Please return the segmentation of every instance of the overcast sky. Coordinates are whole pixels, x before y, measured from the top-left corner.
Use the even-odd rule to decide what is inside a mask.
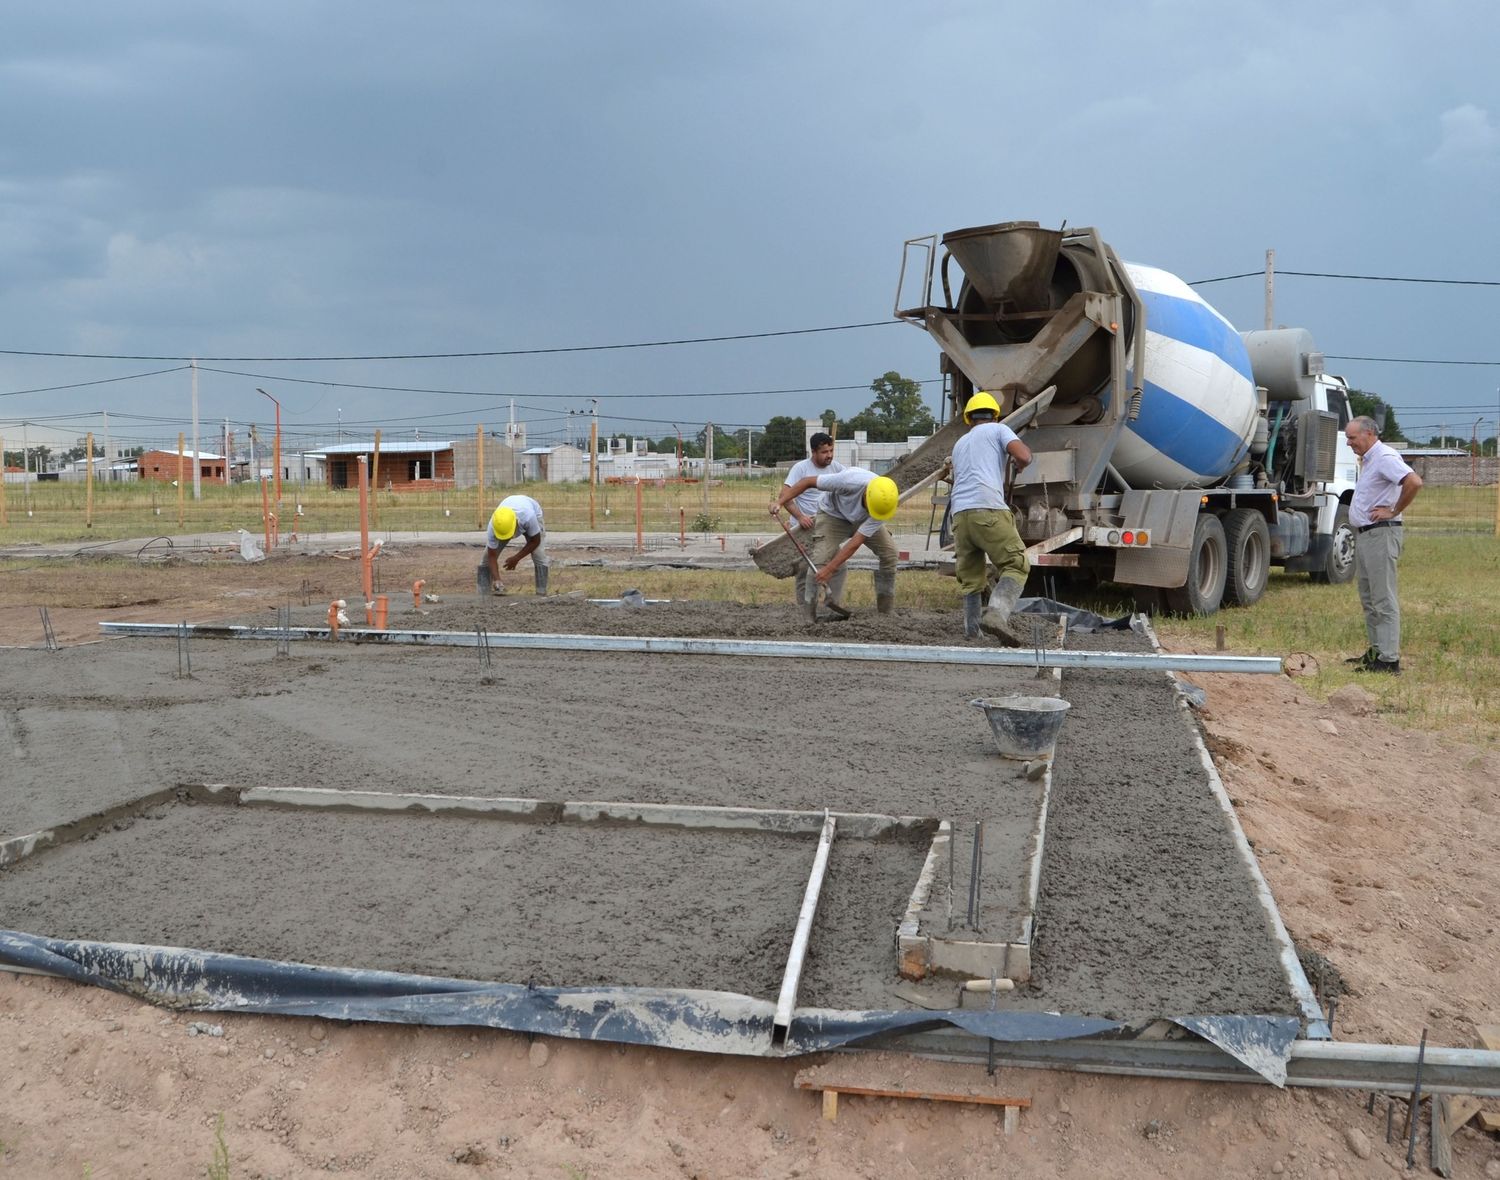
[[[713,422],[763,425],[772,414],[856,413],[884,371],[935,380],[938,352],[922,330],[890,321],[904,239],[1004,219],[1096,226],[1121,255],[1195,281],[1259,270],[1270,247],[1281,270],[1500,282],[1500,4],[1482,0],[1094,4],[827,0],[822,3],[502,2],[80,0],[8,7],[0,50],[0,350],[0,430],[13,447],[20,419],[97,432],[106,409],[115,440],[170,441],[189,426],[191,380],[185,371],[48,392],[21,391],[175,369],[177,361],[18,356],[15,352],[274,358],[561,349],[878,323],[873,327],[727,343],[443,360],[202,362],[202,422],[269,425],[275,395],[287,431],[301,438],[458,435],[501,426],[512,397],[536,440],[576,432],[596,397],[602,428],[659,436]],[[1307,328],[1330,356],[1490,362],[1467,366],[1331,360],[1328,367],[1393,403],[1408,433],[1494,431],[1500,392],[1500,288],[1282,277],[1277,286],[1276,321]],[[1252,277],[1198,288],[1241,329],[1262,326],[1264,284]],[[463,391],[399,393],[299,381]]]

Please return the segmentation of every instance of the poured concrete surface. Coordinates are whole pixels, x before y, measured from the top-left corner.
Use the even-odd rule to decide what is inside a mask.
[[[612,799],[932,815],[966,823],[995,813],[998,759],[987,726],[968,700],[1029,689],[1032,673],[1014,669],[554,652],[497,652],[483,685],[475,651],[295,644],[291,657],[276,657],[273,643],[194,642],[194,680],[176,680],[176,642],[132,639],[52,652],[7,652],[0,702],[4,789],[0,794],[0,837],[34,831],[176,782],[228,781],[244,786],[307,786],[562,799]],[[1163,674],[1075,672],[1065,676],[1060,694],[1074,703],[1058,751],[1032,984],[1001,1001],[1008,1006],[1125,1016],[1216,1011],[1293,1011],[1266,924]],[[457,607],[447,617],[462,627],[468,610],[483,611],[491,629],[542,630],[799,638],[809,631],[791,609],[682,604],[633,612],[651,625],[583,603],[498,603]],[[309,962],[331,961],[313,920],[324,901],[316,890],[298,889],[257,907],[284,935],[286,956]],[[818,638],[955,642],[953,615],[903,613],[817,627]],[[869,994],[868,1006],[901,1006],[846,976],[816,935],[802,998]],[[371,890],[442,876],[441,855],[354,865]],[[341,855],[339,842],[298,823],[285,835],[292,864],[316,864]],[[857,868],[831,876],[819,927],[873,888]],[[242,881],[239,905],[201,905],[203,929],[243,920],[259,893]],[[380,935],[395,942],[390,960],[416,960],[433,931],[415,923]],[[688,893],[724,883],[704,862],[679,857],[673,867]],[[1138,646],[1139,640],[1116,633],[1089,641],[1094,647]],[[765,901],[767,925],[787,921],[779,897]],[[163,877],[180,863],[162,844]],[[682,938],[713,938],[683,921]],[[473,913],[451,917],[460,932]]]

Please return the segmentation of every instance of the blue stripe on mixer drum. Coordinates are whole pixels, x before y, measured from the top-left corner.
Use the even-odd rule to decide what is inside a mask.
[[[1137,287],[1146,308],[1146,324],[1148,332],[1162,335],[1218,356],[1248,381],[1254,382],[1246,348],[1238,333],[1203,303],[1167,295]]]
[[[1171,459],[1199,476],[1214,478],[1232,469],[1244,455],[1248,444],[1215,418],[1148,380],[1144,385],[1142,410],[1137,420],[1127,424],[1127,428],[1140,439]]]

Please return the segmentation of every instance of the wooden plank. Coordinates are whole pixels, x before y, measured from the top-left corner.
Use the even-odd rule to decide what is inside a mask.
[[[1500,1051],[1500,1024],[1478,1024],[1476,1028],[1476,1036],[1481,1048],[1491,1051]],[[1477,1114],[1478,1124],[1485,1132],[1500,1132],[1500,1109],[1481,1109]]]
[[[1485,1100],[1466,1095],[1451,1097],[1449,1101],[1448,1118],[1448,1125],[1450,1133],[1456,1132],[1470,1121],[1481,1109]]]
[[[823,1083],[810,1079],[797,1078],[796,1088],[812,1091],[835,1092],[842,1094],[879,1097],[904,1098],[1010,1107],[1026,1109],[1032,1105],[1029,1098],[996,1095],[952,1093],[936,1091],[907,1090],[894,1088],[852,1085],[843,1083]]]
[[[1431,1123],[1430,1140],[1430,1162],[1433,1169],[1446,1179],[1452,1176],[1451,1144],[1450,1101],[1447,1095],[1437,1095],[1433,1102],[1430,1114]]]
[[[831,1122],[837,1120],[838,1092],[835,1088],[823,1091],[822,1098],[822,1114],[824,1119]]]

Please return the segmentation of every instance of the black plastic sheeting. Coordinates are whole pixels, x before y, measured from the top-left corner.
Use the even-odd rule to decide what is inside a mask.
[[[538,987],[301,964],[177,948],[50,938],[0,929],[0,967],[21,968],[125,993],[160,1006],[190,1011],[225,1011],[420,1025],[488,1027],[544,1035],[749,1056],[788,1056],[854,1046],[871,1039],[951,1029],[1003,1043],[1134,1035],[1132,1026],[1110,1019],[1032,1012],[975,1010],[843,1011],[804,1009],[795,1012],[783,1044],[775,1043],[773,1002],[727,992],[661,989]],[[1293,1016],[1188,1016],[1166,1018],[1219,1047],[1273,1084],[1281,1085],[1300,1022]]]

